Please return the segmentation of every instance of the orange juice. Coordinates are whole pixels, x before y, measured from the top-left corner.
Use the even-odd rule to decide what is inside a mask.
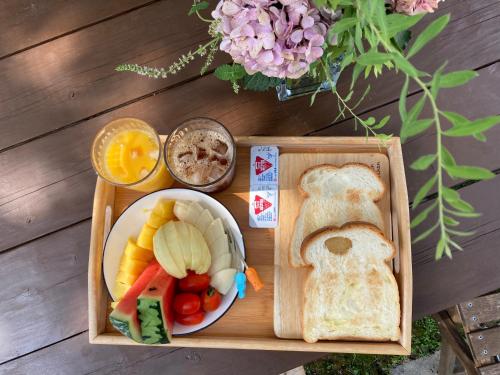
[[[113,121],[104,127],[95,139],[92,152],[92,159],[94,167],[99,175],[114,184],[145,192],[149,192],[172,186],[173,180],[167,171],[162,156],[162,146],[156,131],[144,122],[140,120],[128,118]]]

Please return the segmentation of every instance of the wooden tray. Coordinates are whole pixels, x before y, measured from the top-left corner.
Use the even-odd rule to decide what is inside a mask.
[[[246,299],[236,301],[229,311],[216,323],[202,331],[188,336],[174,338],[172,343],[164,346],[246,349],[383,354],[393,354],[408,355],[411,350],[411,320],[412,278],[408,202],[400,142],[398,138],[393,138],[384,146],[380,146],[377,139],[357,137],[235,137],[238,148],[237,169],[236,176],[230,188],[213,196],[229,209],[238,222],[243,233],[247,255],[247,262],[258,270],[265,284],[264,289],[256,293],[248,287]],[[274,253],[274,229],[251,229],[248,224],[249,148],[253,145],[277,145],[281,154],[292,153],[384,153],[389,159],[391,190],[391,219],[393,238],[399,250],[399,262],[394,266],[401,297],[402,315],[401,324],[402,336],[400,342],[388,343],[362,342],[321,342],[310,344],[298,339],[279,339],[274,332],[274,284],[275,270],[280,267]],[[89,342],[96,344],[140,345],[118,333],[107,323],[111,300],[104,282],[102,271],[103,244],[105,235],[116,218],[130,203],[145,194],[115,187],[98,178],[95,191],[89,261]]]

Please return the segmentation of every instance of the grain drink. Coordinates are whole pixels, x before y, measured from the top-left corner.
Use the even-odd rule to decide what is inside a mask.
[[[167,166],[177,180],[198,190],[209,192],[221,190],[229,185],[234,175],[234,162],[235,158],[234,143],[230,133],[220,124],[210,119],[200,118],[186,121],[169,136],[166,144]]]

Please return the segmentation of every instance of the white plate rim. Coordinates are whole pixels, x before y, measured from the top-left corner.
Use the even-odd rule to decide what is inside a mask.
[[[196,190],[187,188],[171,188],[156,191],[143,195],[132,202],[122,211],[107,233],[103,248],[102,271],[103,277],[108,293],[112,300],[114,300],[106,275],[105,269],[106,251],[109,239],[118,223],[130,208],[142,200],[156,194],[161,197],[161,193],[175,194],[180,192],[182,193],[193,194],[201,198],[202,203],[206,199],[227,213],[227,218],[233,222],[228,226],[225,222],[224,224],[227,229],[231,231],[241,253],[243,260],[246,260],[246,253],[243,235],[240,227],[233,215],[226,206],[212,196]],[[234,294],[234,296],[227,306],[225,310],[221,312],[219,316],[209,323],[198,328],[196,324],[192,326],[194,329],[188,332],[178,333],[172,333],[173,338],[174,337],[184,336],[198,332],[211,326],[224,316],[230,309],[236,300],[238,295],[235,285],[233,284],[229,294]],[[237,229],[238,233],[234,233],[234,229]],[[168,199],[176,199],[174,198],[165,198]],[[191,326],[183,326],[187,328]],[[212,207],[205,207],[210,209]]]

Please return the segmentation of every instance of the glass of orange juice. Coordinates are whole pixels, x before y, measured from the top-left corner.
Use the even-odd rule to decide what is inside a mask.
[[[167,170],[163,158],[163,148],[158,134],[152,127],[142,120],[131,118],[121,118],[112,121],[103,127],[94,139],[91,152],[92,165],[99,176],[112,184],[144,192],[150,192],[170,187],[174,181]]]

